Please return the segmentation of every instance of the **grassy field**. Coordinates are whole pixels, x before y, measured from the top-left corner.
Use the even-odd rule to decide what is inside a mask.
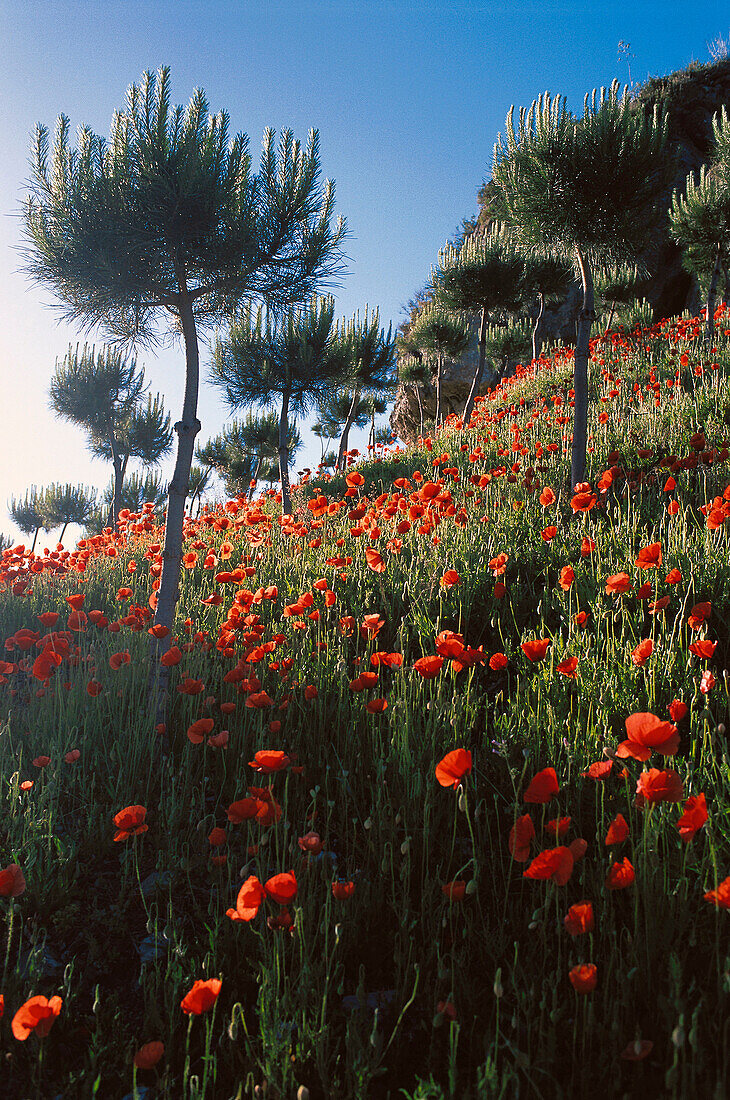
[[[469,429],[452,420],[438,437],[359,466],[347,477],[299,486],[296,516],[283,522],[274,494],[228,503],[188,522],[165,730],[150,719],[148,652],[162,533],[149,513],[129,515],[119,531],[34,557],[19,546],[4,553],[0,567],[0,769],[0,915],[4,923],[2,1096],[228,1098],[726,1096],[730,1084],[730,779],[727,738],[730,649],[730,566],[725,520],[730,514],[730,315],[720,311],[715,346],[703,346],[697,318],[594,341],[588,484],[574,495],[568,490],[572,359],[561,351],[518,373],[480,401]]]

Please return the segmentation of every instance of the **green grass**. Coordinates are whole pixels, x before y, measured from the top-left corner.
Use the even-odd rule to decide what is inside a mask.
[[[148,709],[148,628],[160,533],[144,515],[130,518],[121,536],[36,559],[6,551],[1,565],[0,632],[8,665],[0,691],[1,865],[20,865],[28,886],[18,898],[0,897],[4,928],[3,1093],[10,1097],[122,1097],[131,1093],[172,1098],[295,1097],[301,1085],[314,1097],[571,1097],[595,1095],[723,1096],[729,1080],[730,914],[703,899],[730,874],[730,775],[727,743],[730,648],[730,565],[725,524],[711,531],[701,510],[730,483],[724,450],[730,430],[730,347],[724,314],[712,354],[690,320],[595,344],[589,480],[600,498],[590,511],[573,513],[569,489],[570,361],[560,351],[538,371],[522,371],[482,401],[468,430],[453,421],[437,439],[358,467],[365,481],[347,497],[344,479],[307,484],[296,494],[297,522],[282,532],[274,497],[265,494],[251,524],[223,507],[186,526],[186,546],[199,560],[183,574],[176,629],[183,660],[172,670],[166,737],[156,731]],[[647,710],[666,720],[673,699],[687,704],[676,757],[618,761],[602,783],[580,775],[626,738],[625,718]],[[543,826],[553,817],[571,818],[564,845],[582,836],[588,848],[565,885],[529,879],[508,849],[510,828],[528,812],[536,828],[529,859],[557,844]],[[12,642],[22,627],[48,634],[37,615],[59,610],[55,647],[71,611],[64,597],[78,592],[119,631],[87,621],[46,683],[31,672],[42,643],[24,652]],[[710,818],[689,844],[679,838],[680,803],[635,807],[636,779],[650,767],[676,769],[688,796],[705,793]],[[280,908],[268,899],[250,923],[229,919],[241,882],[294,869],[298,884],[290,930],[274,927]],[[48,1037],[17,1041],[9,1025],[20,1004],[34,994],[64,998]],[[412,666],[452,630],[485,657],[459,672],[447,656],[436,678],[424,681]],[[230,824],[226,809],[251,787],[269,788],[282,811],[279,822]],[[473,768],[457,792],[438,785],[434,767],[456,747],[472,751]],[[223,980],[214,1009],[188,1018],[179,1004],[196,979]],[[114,815],[129,804],[145,806],[148,831],[115,844]],[[529,781],[545,767],[555,768],[560,792],[545,807],[522,801]],[[568,907],[584,899],[593,903],[596,930],[573,939],[563,927]],[[230,735],[225,749],[190,743],[187,727],[206,715]],[[377,684],[358,692],[349,687],[377,651],[402,653],[402,667],[377,666]],[[259,749],[285,749],[294,766],[262,777],[248,764]],[[576,994],[567,975],[580,962],[597,965],[598,985],[587,995]],[[132,1070],[133,1052],[152,1039],[166,1046],[156,1068]],[[626,856],[636,870],[634,885],[607,890],[608,867]],[[630,826],[628,840],[608,848],[603,838],[618,812]],[[661,544],[662,566],[642,571],[634,565],[641,547]],[[528,662],[522,641],[550,638],[544,661]],[[687,615],[702,600],[713,605],[703,629],[691,631]],[[623,571],[631,577],[630,593],[610,596],[605,579]],[[307,858],[297,840],[312,830],[322,837],[322,854]],[[719,644],[709,661],[692,656],[688,646],[706,636]],[[670,460],[701,455],[675,472],[676,489],[664,492]],[[654,1045],[639,1062],[620,1056],[638,1038]],[[652,639],[654,652],[641,666],[630,655],[642,639]],[[467,884],[463,901],[448,900],[441,887],[455,880]],[[217,572],[253,568],[239,583],[215,583]],[[336,880],[355,883],[352,897],[338,901],[331,890]],[[556,670],[567,655],[579,658],[574,681]],[[203,682],[199,695],[177,692],[184,676]],[[244,705],[259,690],[275,701],[269,709]],[[428,481],[439,485],[430,504],[414,494]],[[244,683],[223,678],[248,656]],[[330,512],[317,516],[309,506],[324,492]],[[504,575],[495,578],[489,561],[508,554]],[[113,670],[108,657],[129,650],[130,663]],[[576,575],[566,592],[557,581],[566,564]],[[370,568],[365,549],[382,554],[383,572]],[[212,828],[225,829],[225,847],[211,849]],[[383,620],[376,637],[364,626],[366,614]],[[324,578],[336,598],[332,606],[314,582]],[[605,493],[597,485],[610,465],[616,476]],[[453,568],[461,582],[445,589],[439,579]],[[707,694],[699,689],[706,668],[717,681]],[[690,441],[701,428],[707,447],[695,453]],[[365,709],[373,697],[388,701],[381,714]],[[548,508],[538,500],[545,485],[557,496]],[[307,592],[312,605],[284,615]],[[648,605],[666,595],[668,606],[652,615]],[[509,659],[504,669],[489,667],[495,652]],[[255,597],[275,585],[276,599]],[[200,603],[220,591],[222,604]]]

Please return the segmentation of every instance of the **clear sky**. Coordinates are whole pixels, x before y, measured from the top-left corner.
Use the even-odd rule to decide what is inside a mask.
[[[80,336],[51,309],[52,297],[20,274],[21,206],[26,190],[30,136],[38,120],[52,126],[59,112],[107,136],[113,111],[123,104],[125,90],[144,70],[171,65],[174,102],[186,103],[196,85],[205,88],[212,110],[227,109],[234,129],[246,132],[255,151],[265,128],[292,128],[303,140],[310,126],[320,130],[323,173],[336,181],[336,209],[348,219],[349,274],[336,292],[338,314],[348,316],[367,305],[378,306],[384,323],[401,321],[404,303],[425,281],[440,249],[466,216],[476,213],[478,186],[490,175],[494,142],[511,104],[528,104],[543,90],[567,95],[569,108],[580,109],[585,92],[617,78],[628,81],[627,59],[618,57],[618,41],[628,42],[633,82],[709,59],[708,42],[730,37],[730,11],[725,0],[637,0],[632,4],[571,0],[89,0],[0,0],[0,132],[2,139],[0,173],[0,532],[17,537],[7,514],[7,501],[31,485],[59,481],[104,486],[111,468],[90,459],[78,429],[54,419],[47,406],[48,383],[55,363]],[[179,348],[139,355],[154,391],[161,391],[174,420],[180,415],[184,359]],[[203,384],[200,404],[201,442],[219,431],[227,413],[210,386]],[[320,446],[312,440],[297,464],[316,464]],[[363,445],[359,432],[350,445]]]

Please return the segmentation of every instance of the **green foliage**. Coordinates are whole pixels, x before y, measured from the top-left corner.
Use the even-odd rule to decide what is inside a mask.
[[[154,325],[165,310],[175,311],[183,281],[193,302],[197,323],[211,323],[228,314],[242,299],[265,295],[269,303],[289,303],[310,295],[320,283],[340,270],[344,223],[331,224],[335,192],[330,182],[320,183],[319,134],[312,130],[305,148],[285,129],[276,147],[272,130],[265,131],[258,174],[252,174],[248,138],[240,133],[231,139],[228,113],[210,114],[204,91],[196,89],[187,107],[170,105],[171,71],[163,66],[156,75],[148,72],[128,90],[125,107],[114,115],[109,141],[82,126],[74,149],[70,144],[70,122],[63,114],[58,120],[52,148],[47,127],[38,126],[33,152],[31,192],[24,219],[29,243],[27,268],[34,279],[52,288],[68,319],[88,327],[99,325],[116,338],[154,340]]]
[[[459,250],[448,248],[441,253],[434,283],[437,289],[437,302],[447,310],[469,313],[507,313],[517,311],[523,296],[524,262],[504,234],[492,233],[485,235],[468,237]]]
[[[421,312],[411,327],[408,338],[410,345],[415,347],[428,359],[443,358],[458,359],[468,347],[470,339],[468,326],[463,321],[449,313],[445,308],[436,303]]]
[[[45,494],[43,489],[39,490],[35,485],[26,491],[24,498],[12,498],[9,504],[9,516],[22,533],[26,535],[37,534],[40,528],[50,529],[45,503]]]
[[[43,496],[43,505],[46,521],[51,529],[60,526],[64,529],[70,523],[86,525],[94,511],[96,503],[96,492],[81,485],[77,486],[57,483],[46,487]]]
[[[278,315],[270,311],[245,309],[235,316],[225,337],[216,341],[210,378],[233,411],[253,405],[266,407],[287,394],[292,414],[304,415],[345,380],[348,363],[345,349],[333,324],[334,301],[330,296],[313,300],[306,306]]]
[[[578,118],[567,110],[563,97],[545,94],[521,112],[516,126],[513,107],[507,117],[505,140],[499,135],[494,152],[493,180],[497,188],[496,208],[509,230],[521,246],[558,259],[572,260],[577,249],[592,263],[622,263],[638,258],[655,216],[659,215],[658,195],[670,167],[666,149],[667,121],[658,110],[649,118],[633,110],[626,90],[620,97],[618,81],[610,87],[585,98],[583,115]]]

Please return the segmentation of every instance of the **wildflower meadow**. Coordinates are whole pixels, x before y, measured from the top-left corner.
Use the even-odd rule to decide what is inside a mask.
[[[286,514],[278,491],[253,489],[184,519],[181,591],[161,667],[169,677],[165,707],[152,714],[150,642],[162,569],[164,533],[150,504],[70,548],[12,545],[0,559],[0,854],[0,907],[5,946],[0,994],[4,1097],[409,1098],[635,1096],[724,1097],[730,1080],[730,774],[728,763],[730,608],[730,313],[720,304],[709,343],[700,316],[600,334],[591,340],[586,481],[570,488],[573,351],[558,346],[478,397],[469,424],[448,416],[442,429],[408,447],[381,447],[342,473],[301,479]]]

